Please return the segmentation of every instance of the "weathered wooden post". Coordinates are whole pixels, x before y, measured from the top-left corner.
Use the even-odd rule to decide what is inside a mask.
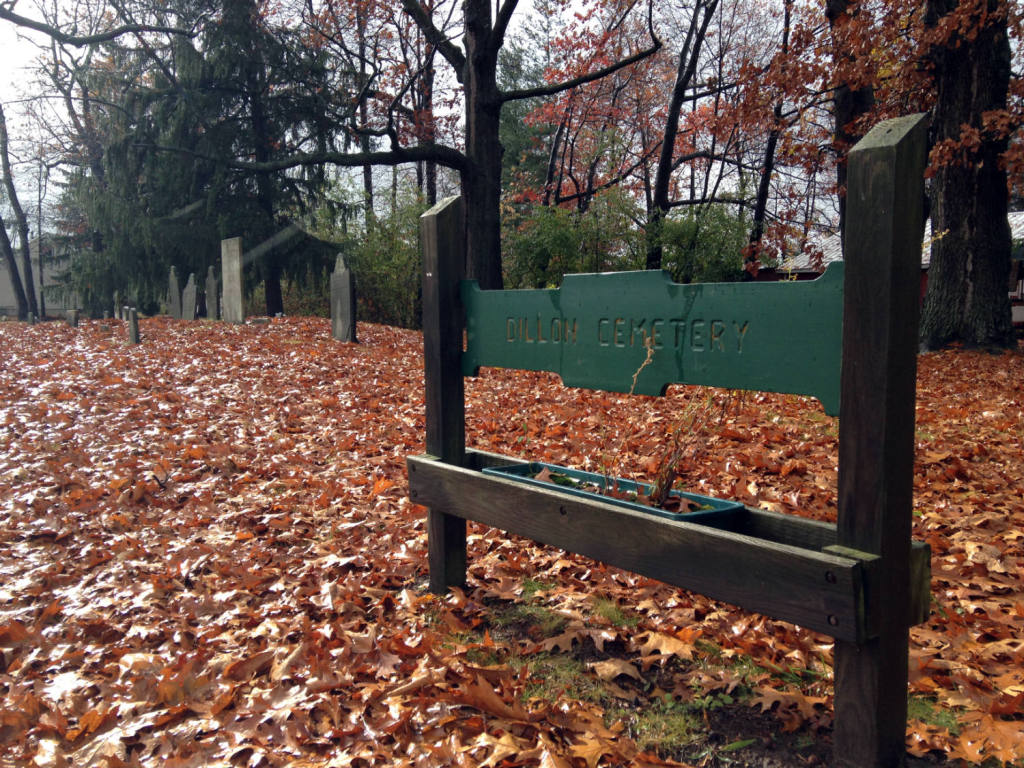
[[[422,215],[420,223],[421,246],[423,258],[423,324],[425,375],[426,452],[449,464],[462,466],[465,461],[464,385],[460,362],[463,335],[460,306],[460,282],[464,269],[464,205],[461,197],[452,197],[440,202]],[[466,523],[464,519],[448,514],[443,510],[430,508],[427,521],[431,592],[444,593],[449,586],[464,585],[466,566]]]
[[[919,286],[923,224],[923,179],[927,140],[927,119],[919,115],[883,122],[870,131],[849,153],[842,379],[839,449],[837,553],[859,553],[870,575],[865,588],[868,635],[861,643],[836,638],[834,763],[859,768],[891,768],[905,763],[908,651],[912,601],[919,605],[921,596],[911,595],[911,540]]]
[[[222,267],[221,272],[222,278],[223,300],[221,311],[223,320],[232,323],[245,323],[243,296],[242,237],[236,237],[222,241]]]
[[[126,308],[127,312],[126,313],[128,325],[128,343],[131,345],[138,345],[140,340],[138,320],[136,308],[132,307],[130,308]]]
[[[167,303],[168,305],[168,314],[173,318],[180,319],[182,310],[181,303],[181,293],[175,267],[171,266],[169,274]]]
[[[347,265],[343,256],[337,255],[335,268],[330,278],[330,296],[332,331],[332,338],[346,342],[356,343],[356,292],[354,275]]]

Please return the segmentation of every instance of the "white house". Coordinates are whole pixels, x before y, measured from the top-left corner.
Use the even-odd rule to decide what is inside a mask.
[[[38,307],[42,308],[41,298],[45,289],[45,314],[49,316],[59,315],[63,316],[67,310],[75,308],[73,297],[68,300],[51,289],[57,278],[67,266],[58,258],[54,258],[50,244],[43,240],[43,266],[40,270],[39,239],[30,241],[30,251],[33,274],[33,285]],[[18,308],[6,260],[1,260],[0,265],[0,316],[17,316]],[[24,288],[24,275],[19,252],[16,247],[15,254],[22,283]]]

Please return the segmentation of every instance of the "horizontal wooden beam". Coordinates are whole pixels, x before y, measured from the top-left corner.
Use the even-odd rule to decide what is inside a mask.
[[[593,558],[609,564],[842,639],[861,641],[867,632],[864,604],[865,565],[856,558],[836,555],[783,542],[761,539],[735,530],[722,530],[707,525],[677,521],[626,509],[598,500],[592,501],[558,491],[527,486],[519,482],[444,463],[433,456],[408,457],[410,498],[416,503]],[[488,455],[470,455],[466,464],[495,463]],[[815,539],[822,537],[821,524],[805,520]],[[796,531],[802,526],[795,517],[789,527]]]

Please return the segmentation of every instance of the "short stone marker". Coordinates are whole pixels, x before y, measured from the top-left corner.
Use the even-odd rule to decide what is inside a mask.
[[[79,313],[77,309],[73,309],[67,311],[66,318],[66,322],[70,327],[77,328],[79,323]]]
[[[131,345],[139,344],[139,329],[137,312],[135,308],[130,308],[126,307],[126,312],[128,327],[128,343]]]
[[[219,319],[219,314],[218,297],[219,299],[218,283],[214,268],[211,264],[208,269],[205,281],[205,291],[206,317],[210,319]]]
[[[180,319],[182,315],[181,292],[179,286],[178,278],[174,267],[172,266],[169,273],[168,291],[167,302],[169,315],[173,318]]]
[[[242,271],[242,237],[221,240],[222,270],[221,268],[223,290],[221,311],[223,320],[232,323],[244,323],[245,319],[244,313]]]
[[[330,295],[332,334],[333,338],[342,341],[356,343],[356,299],[354,275],[348,267],[343,256],[338,254],[334,271],[331,276],[330,283]]]
[[[196,316],[197,294],[197,287],[195,283],[194,273],[190,273],[183,293],[182,302],[182,312],[181,317],[185,320],[195,320]]]

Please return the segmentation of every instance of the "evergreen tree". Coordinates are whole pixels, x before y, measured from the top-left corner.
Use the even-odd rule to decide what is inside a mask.
[[[232,0],[214,7],[199,0],[185,0],[174,7],[179,24],[200,29],[195,41],[178,35],[161,46],[126,47],[122,41],[105,45],[105,82],[116,83],[117,93],[95,80],[90,86],[118,107],[102,113],[103,173],[84,167],[73,177],[67,199],[101,235],[101,253],[81,252],[75,266],[75,286],[88,308],[117,287],[136,296],[143,307],[152,310],[163,296],[168,268],[173,265],[181,275],[204,273],[210,264],[219,266],[219,240],[241,235],[251,259],[250,278],[264,281],[268,315],[282,311],[281,277],[328,271],[331,263],[325,250],[303,248],[292,219],[302,216],[321,190],[324,179],[322,166],[293,171],[248,172],[228,167],[223,159],[246,156],[264,164],[282,153],[327,149],[332,139],[329,105],[329,73],[319,53],[299,40],[297,32],[269,17],[254,0]]]

